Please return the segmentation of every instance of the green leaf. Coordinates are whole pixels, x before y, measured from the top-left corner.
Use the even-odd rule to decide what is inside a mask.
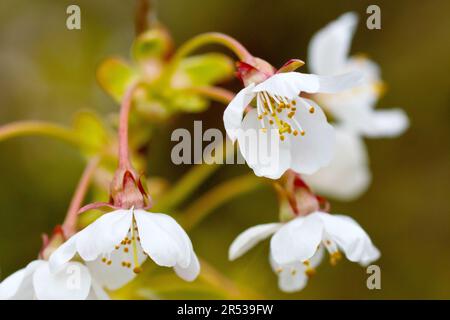
[[[107,129],[102,121],[98,115],[93,112],[89,111],[82,111],[77,113],[74,119],[73,127],[78,137],[82,140],[85,147],[85,151],[89,154],[96,153],[102,149],[108,144],[109,138],[109,134]]]
[[[233,61],[225,55],[217,53],[209,53],[205,54],[199,55],[186,58],[181,61],[177,70],[173,78],[172,84],[178,88],[189,86],[207,85],[225,81],[233,77],[234,69]]]
[[[135,61],[140,62],[150,59],[161,59],[168,54],[171,48],[171,41],[167,33],[162,29],[152,29],[142,34],[136,38],[133,44],[131,49],[131,53],[132,57]]]
[[[134,81],[139,78],[139,73],[132,67],[124,61],[118,58],[108,58],[100,65],[97,71],[97,77],[98,81],[104,90],[112,96],[116,101],[120,102],[128,86]]]

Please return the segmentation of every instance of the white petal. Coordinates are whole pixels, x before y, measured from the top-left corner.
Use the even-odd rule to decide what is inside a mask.
[[[118,249],[113,250],[110,254],[106,256],[111,262],[110,264],[102,263],[102,257],[100,257],[95,260],[90,262],[85,262],[90,271],[91,275],[96,281],[98,284],[110,290],[116,290],[123,286],[132,280],[136,275],[133,270],[134,265],[134,253],[133,252],[134,248],[132,244],[124,246],[120,245]],[[146,257],[138,240],[136,243],[136,250],[139,266],[145,261]],[[133,264],[130,268],[122,266],[122,262],[128,262]],[[131,233],[129,233],[127,238],[131,239]],[[125,247],[127,248],[127,252],[124,251]]]
[[[276,263],[271,255],[269,255],[269,259],[273,270],[278,276],[278,285],[281,290],[287,293],[291,293],[296,292],[302,290],[306,286],[308,279],[307,275],[305,273],[306,269],[302,262],[298,262],[286,265],[281,265]]]
[[[99,256],[103,254],[107,254],[113,251],[116,245],[120,243],[127,235],[132,223],[132,214],[130,210],[118,210],[103,215],[86,228],[76,234],[77,240],[76,238],[77,251],[84,260],[89,261],[95,260]]]
[[[186,281],[192,281],[196,279],[200,272],[200,264],[198,259],[194,251],[192,249],[191,251],[191,255],[190,264],[186,267],[184,268],[177,264],[174,268],[175,271],[178,276]]]
[[[380,95],[380,71],[378,65],[369,59],[361,58],[351,58],[346,64],[343,73],[357,73],[361,75],[361,83],[353,88],[334,94],[319,94],[315,96],[317,100],[333,117],[349,126],[356,128],[364,128],[365,124],[363,120],[367,113],[371,111],[375,106]]]
[[[25,268],[19,270],[12,274],[1,282],[0,285],[0,300],[6,300],[12,298],[17,292],[24,280],[26,271],[25,272]]]
[[[261,241],[267,238],[282,227],[283,223],[269,223],[255,226],[248,229],[243,232],[234,240],[229,249],[229,259],[234,260],[241,256]]]
[[[306,286],[308,279],[307,275],[303,272],[300,271],[302,270],[295,271],[294,275],[291,271],[287,270],[282,272],[279,275],[279,280],[278,284],[280,289],[285,292],[290,293],[300,291]]]
[[[91,277],[87,268],[83,264],[76,262],[68,262],[62,269],[55,273],[51,273],[48,262],[40,265],[34,273],[33,278],[33,283],[37,299],[42,300],[83,300],[87,298],[91,287]]]
[[[366,85],[370,84],[375,85],[380,84],[381,78],[381,71],[379,65],[366,57],[362,56],[353,56],[348,59],[344,68],[341,72],[346,73],[356,72],[362,74],[363,78],[362,85]],[[373,89],[377,89],[376,85]]]
[[[30,263],[24,268],[17,271],[5,279],[0,283],[0,300],[5,300],[9,299],[14,300],[30,300],[34,298],[34,293],[32,281],[32,276],[35,271],[44,261],[40,260],[35,260]]]
[[[397,136],[401,134],[407,129],[409,125],[409,121],[408,117],[404,111],[400,109],[390,109],[386,110],[381,110],[373,111],[370,120],[362,129],[362,133],[369,137],[393,137]]]
[[[259,84],[252,90],[255,92],[260,92],[265,91],[269,93],[279,95],[292,100],[302,92],[313,93],[334,93],[352,88],[360,84],[362,80],[362,75],[357,72],[342,74],[334,76],[320,76],[313,74],[305,74],[297,72],[289,72],[272,75],[270,78]]]
[[[54,251],[51,255],[49,259],[50,267],[53,273],[55,272],[63,266],[72,259],[75,255],[77,251],[76,244],[77,237],[74,235]]]
[[[308,50],[308,64],[311,71],[318,74],[329,75],[340,73],[348,57],[351,41],[354,34],[358,18],[354,13],[350,12],[341,16],[336,20],[330,23],[315,34],[310,42]]]
[[[245,109],[254,97],[255,95],[252,91],[254,87],[253,83],[241,90],[234,98],[227,107],[224,112],[223,118],[224,124],[225,129],[230,139],[234,142],[237,138],[236,131],[241,128],[242,119]]]
[[[335,128],[336,138],[336,144],[334,157],[329,165],[322,168],[317,172],[311,175],[304,175],[303,178],[308,185],[316,192],[320,194],[342,200],[351,200],[356,198],[366,191],[371,181],[371,175],[368,166],[368,158],[366,148],[361,138],[350,131],[337,127]]]
[[[125,238],[132,223],[132,214],[130,210],[117,210],[103,215],[91,224],[73,236],[53,253],[49,260],[53,271],[65,261],[70,260],[74,254],[74,245],[81,258],[87,261],[93,261],[102,255],[106,255],[112,252],[117,244],[118,244]]]
[[[312,257],[315,253],[322,239],[323,225],[320,219],[314,216],[308,215],[310,216],[296,218],[286,224],[275,233],[271,240],[271,253],[275,262],[281,265],[284,265],[296,262],[302,262]]]
[[[323,221],[325,233],[344,251],[346,256],[350,261],[357,262],[363,265],[366,265],[378,259],[380,255],[379,251],[372,243],[366,232],[362,229],[358,223],[348,216],[327,214],[318,212],[310,215],[319,217]]]
[[[315,268],[319,266],[323,259],[325,251],[324,247],[321,245],[320,244],[317,250],[313,256],[309,259],[311,267]]]
[[[158,265],[172,267],[178,265],[183,268],[188,267],[191,261],[191,252],[192,244],[187,234],[174,219],[167,215],[159,213],[152,213],[141,210],[135,210],[134,213],[139,233],[141,245],[145,253],[147,253]]]
[[[305,133],[304,137],[300,135],[291,138],[291,168],[298,173],[303,174],[311,174],[323,167],[327,166],[332,160],[334,156],[335,144],[335,135],[333,127],[329,124],[321,108],[314,102],[307,99],[297,98],[297,111],[294,118],[301,126]],[[309,112],[310,106],[313,106],[315,110],[313,114]]]
[[[289,168],[291,163],[290,148],[290,139],[286,136],[286,141],[281,141],[279,137],[278,130],[270,129],[266,120],[267,132],[263,132],[261,124],[257,117],[257,109],[253,109],[245,115],[242,125],[242,129],[238,131],[238,140],[240,153],[244,158],[250,168],[252,168],[257,176],[262,176],[273,179],[277,179]]]

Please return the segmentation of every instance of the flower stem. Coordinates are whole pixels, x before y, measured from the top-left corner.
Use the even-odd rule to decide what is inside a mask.
[[[94,173],[97,168],[101,157],[97,156],[90,159],[82,174],[70,203],[65,219],[62,225],[65,237],[69,238],[72,235],[76,232],[76,227],[79,209],[80,209],[86,194],[88,188]]]
[[[253,174],[250,174],[231,179],[215,187],[200,197],[179,215],[180,222],[186,230],[190,230],[199,223],[210,213],[224,203],[235,197],[239,196],[247,192],[249,192],[263,185],[266,180],[259,178]]]
[[[131,169],[129,154],[128,136],[129,116],[132,104],[132,100],[134,91],[137,86],[137,83],[134,83],[129,86],[124,95],[122,102],[120,111],[119,126],[118,134],[119,144],[119,168],[126,170]]]
[[[216,32],[210,32],[201,34],[185,42],[178,50],[173,57],[174,61],[177,61],[183,57],[188,55],[199,48],[205,45],[212,44],[218,44],[222,45],[226,47],[235,53],[238,58],[242,61],[248,62],[252,62],[254,58],[242,44],[235,39],[225,34],[220,33]]]
[[[6,140],[10,138],[31,135],[44,135],[54,137],[68,142],[77,146],[82,145],[82,140],[71,130],[65,127],[59,125],[46,122],[36,121],[22,121],[18,122],[14,122],[0,127],[0,141]]]

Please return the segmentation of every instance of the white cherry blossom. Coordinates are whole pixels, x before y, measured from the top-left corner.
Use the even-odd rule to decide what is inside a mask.
[[[263,224],[252,227],[240,234],[232,243],[229,250],[229,259],[233,260],[241,256],[261,241],[271,236],[270,251],[269,255],[272,267],[279,276],[279,285],[281,290],[291,292],[300,290],[306,285],[307,275],[311,274],[322,258],[321,247],[325,248],[330,255],[330,262],[334,265],[341,256],[340,249],[344,253],[348,260],[359,263],[364,266],[379,258],[380,254],[378,250],[372,243],[366,232],[351,217],[340,215],[334,215],[323,212],[317,211],[305,216],[299,216],[287,222]]]
[[[73,236],[61,246],[51,255],[49,260],[52,269],[57,270],[77,254],[92,268],[92,272],[108,289],[115,289],[130,281],[134,274],[141,272],[141,265],[148,255],[159,266],[173,267],[178,276],[187,281],[193,281],[199,273],[200,267],[198,259],[193,249],[192,244],[187,234],[175,220],[166,214],[149,212],[139,209],[132,209],[126,210],[118,210],[105,214],[84,229]],[[115,274],[116,278],[112,281],[108,274]],[[91,265],[96,262],[96,266]]]
[[[360,77],[357,73],[350,73],[337,76],[320,76],[295,72],[275,73],[258,84],[250,83],[236,95],[224,112],[224,125],[228,136],[233,142],[238,140],[241,153],[256,175],[274,179],[278,179],[286,170],[291,169],[299,173],[310,174],[329,164],[333,156],[334,138],[333,128],[329,125],[321,108],[314,102],[299,95],[303,93],[335,93],[352,87],[358,84]],[[270,166],[263,162],[260,157],[261,148],[268,151],[269,147],[264,146],[270,141],[273,147],[269,152]],[[248,132],[254,132],[257,138],[249,143],[257,146],[257,148],[248,148]],[[274,145],[272,139],[278,139]],[[249,105],[255,107],[248,110]],[[248,112],[244,115],[246,108]]]
[[[305,176],[305,180],[315,189],[328,196],[343,200],[351,200],[361,195],[368,187],[371,181],[371,175],[368,166],[367,152],[361,137],[393,137],[399,135],[405,131],[409,125],[408,116],[399,108],[376,110],[375,107],[384,87],[382,82],[378,65],[372,61],[362,56],[349,56],[350,47],[357,23],[357,15],[351,12],[343,15],[330,23],[314,35],[309,46],[308,59],[308,66],[312,72],[322,75],[333,75],[351,72],[359,72],[363,77],[360,85],[348,90],[332,94],[315,94],[312,98],[322,106],[327,114],[332,116],[336,130],[336,152],[328,167],[320,169],[316,174]]]

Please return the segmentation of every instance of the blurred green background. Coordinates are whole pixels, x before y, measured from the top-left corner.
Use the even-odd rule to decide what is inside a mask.
[[[365,10],[371,1],[296,0],[164,0],[157,3],[157,15],[160,21],[169,28],[177,44],[201,32],[218,31],[228,33],[244,43],[252,53],[280,66],[289,58],[306,59],[306,46],[314,32],[346,11],[356,11],[362,19],[352,45],[352,53],[363,52],[380,64],[389,90],[379,103],[379,107],[403,107],[410,117],[411,126],[407,133],[396,139],[367,140],[374,180],[366,195],[351,203],[332,202],[332,211],[351,215],[365,228],[381,251],[382,289],[370,291],[366,287],[366,274],[363,268],[344,260],[334,268],[324,261],[305,289],[297,294],[283,294],[277,289],[276,279],[268,263],[268,241],[233,263],[227,261],[228,246],[238,233],[255,224],[274,221],[277,217],[277,202],[272,190],[265,188],[236,199],[217,210],[193,230],[191,236],[197,252],[228,277],[270,298],[296,299],[337,298],[377,299],[384,298],[450,298],[450,167],[450,76],[450,34],[450,1],[377,1],[382,13],[382,30],[368,30],[365,26]],[[2,0],[0,4],[0,125],[16,120],[37,119],[69,124],[75,111],[91,107],[101,114],[118,109],[117,105],[100,89],[95,78],[96,67],[106,56],[117,55],[127,57],[134,34],[133,18],[135,2],[102,0],[89,1],[19,0]],[[61,142],[41,137],[26,137],[0,143],[0,255],[1,279],[35,258],[40,247],[40,233],[51,231],[54,225],[61,222],[84,164],[77,150]],[[203,114],[181,117],[163,128],[150,149],[149,172],[173,181],[189,167],[174,167],[170,162],[170,133],[173,128],[182,126],[192,129],[194,119],[208,120],[208,126],[221,127],[222,104],[215,104]],[[248,172],[246,166],[223,166],[203,187],[204,191],[229,177]],[[70,4],[79,4],[82,14],[82,31],[70,31],[65,28],[66,8]],[[228,86],[237,90],[240,84],[236,81]]]

